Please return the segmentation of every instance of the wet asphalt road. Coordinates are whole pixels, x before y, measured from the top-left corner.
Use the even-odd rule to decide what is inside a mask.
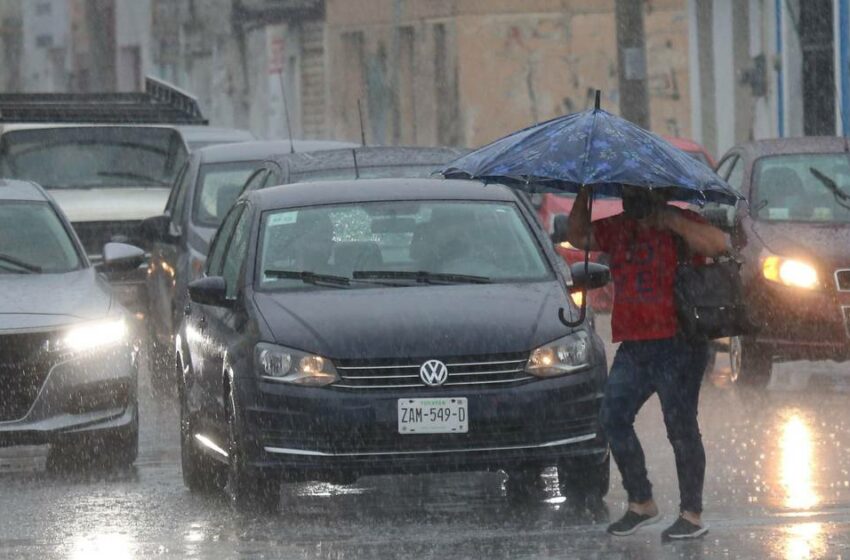
[[[604,505],[578,510],[558,495],[553,474],[547,474],[547,493],[519,504],[505,497],[501,474],[473,474],[365,478],[354,485],[296,484],[283,486],[281,508],[278,514],[252,516],[233,513],[223,497],[191,495],[183,486],[180,475],[177,412],[174,400],[153,398],[145,375],[142,381],[142,428],[139,459],[132,473],[56,475],[44,471],[44,448],[0,449],[0,558],[119,560],[141,558],[327,558],[331,559],[420,558],[602,558],[627,559],[682,558],[850,558],[850,366],[829,364],[787,364],[776,368],[769,391],[746,391],[726,384],[727,357],[720,355],[715,373],[704,386],[701,403],[701,421],[708,458],[705,519],[712,529],[703,541],[661,545],[659,531],[674,519],[678,500],[673,456],[665,436],[657,399],[651,399],[638,418],[638,433],[642,437],[657,498],[666,515],[664,522],[628,538],[612,539],[604,533],[605,523],[621,513],[625,497],[616,470]]]

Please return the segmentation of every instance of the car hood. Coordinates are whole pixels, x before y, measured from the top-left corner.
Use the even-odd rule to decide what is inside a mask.
[[[566,297],[558,283],[553,281],[530,284],[426,286],[420,287],[323,290],[294,292],[256,293],[254,299],[267,323],[274,339],[279,344],[336,359],[421,358],[525,352],[565,335],[570,331],[558,320],[558,309],[566,304]]]
[[[57,326],[83,320],[89,320],[101,318],[107,314],[112,304],[112,299],[108,288],[92,267],[76,271],[59,274],[0,274],[0,330],[15,330]]]
[[[791,256],[805,256],[823,261],[831,265],[850,265],[850,224],[823,225],[819,224],[787,223],[777,223],[760,222],[753,224],[756,232],[768,250],[778,255]]]
[[[112,187],[108,188],[87,188],[83,189],[67,188],[53,188],[48,191],[71,222],[111,221],[138,221],[163,213],[170,192],[169,188]]]

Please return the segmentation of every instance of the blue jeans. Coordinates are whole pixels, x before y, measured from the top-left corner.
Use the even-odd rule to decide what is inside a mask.
[[[617,351],[609,376],[600,413],[601,423],[608,436],[612,454],[618,466],[630,502],[644,502],[652,498],[652,486],[648,479],[643,451],[633,426],[636,415],[642,406],[653,393],[658,393],[668,437],[674,451],[680,491],[680,510],[698,513],[702,511],[702,495],[706,460],[697,418],[699,393],[708,355],[707,342],[693,341],[678,336],[670,339],[623,342]]]

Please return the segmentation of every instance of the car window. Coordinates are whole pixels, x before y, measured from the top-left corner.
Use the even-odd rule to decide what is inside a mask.
[[[267,178],[269,171],[265,168],[256,171],[247,181],[243,189],[243,192],[247,192],[251,191],[256,190],[263,187]]]
[[[68,232],[50,205],[45,202],[16,202],[2,201],[0,205],[0,274],[19,273],[26,271],[26,265],[32,265],[39,268],[44,272],[52,273],[65,272],[77,269],[81,266],[80,258]]]
[[[206,265],[206,272],[208,276],[221,276],[223,256],[226,250],[237,221],[245,207],[239,206],[231,209],[230,213],[226,217],[214,238]]]
[[[739,158],[736,154],[733,154],[728,156],[718,165],[716,170],[716,174],[725,180],[727,179],[729,172],[731,168]]]
[[[180,186],[189,165],[187,161],[179,170],[165,206],[165,213],[173,216],[173,212]]]
[[[185,211],[186,201],[190,185],[192,174],[188,172],[189,165],[187,164],[184,168],[184,170],[176,187],[175,202],[171,212],[172,223],[178,226],[182,225]]]
[[[764,157],[756,161],[753,172],[753,205],[757,210],[756,219],[776,222],[795,221],[826,223],[850,223],[850,209],[847,204],[840,201],[840,192],[850,194],[850,165],[846,153],[820,153],[816,154],[792,154]]]
[[[244,161],[242,162],[205,164],[201,166],[194,195],[192,218],[193,223],[206,227],[216,227],[221,224],[222,219],[233,205],[243,189],[247,180],[261,163],[257,161]]]
[[[550,277],[551,270],[526,221],[515,204],[490,202],[400,201],[393,202],[360,203],[268,212],[263,217],[259,260],[261,272],[272,270],[303,271],[352,277],[355,271],[400,271],[485,276],[496,282],[536,281]],[[258,273],[261,286],[276,289],[302,287],[299,282]]]
[[[734,189],[739,192],[741,192],[743,179],[744,167],[743,158],[736,158],[726,178],[726,182]]]
[[[145,127],[96,126],[21,130],[4,133],[0,142],[0,174],[5,177],[31,180],[47,188],[60,188],[167,187],[173,184],[177,172],[187,157],[186,149],[176,131],[167,128]]]
[[[245,260],[248,239],[251,225],[249,212],[242,210],[236,225],[233,234],[226,250],[223,262],[222,276],[224,277],[226,284],[226,297],[231,299],[237,296],[239,276]]]

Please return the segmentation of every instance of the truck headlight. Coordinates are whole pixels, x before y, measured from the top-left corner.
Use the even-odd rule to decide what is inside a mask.
[[[808,289],[814,289],[819,286],[819,282],[817,270],[809,264],[800,260],[784,258],[778,256],[772,255],[764,258],[762,264],[762,271],[765,279],[790,287],[794,287]]]
[[[324,386],[338,381],[339,377],[331,361],[323,357],[268,343],[259,343],[255,348],[255,367],[260,376],[266,380],[306,386]]]
[[[127,325],[123,318],[82,324],[71,328],[61,340],[61,346],[70,351],[79,352],[89,351],[121,343],[127,339]]]
[[[541,378],[552,377],[578,372],[590,367],[591,341],[586,331],[579,331],[536,349],[532,352],[525,369],[526,372]]]

